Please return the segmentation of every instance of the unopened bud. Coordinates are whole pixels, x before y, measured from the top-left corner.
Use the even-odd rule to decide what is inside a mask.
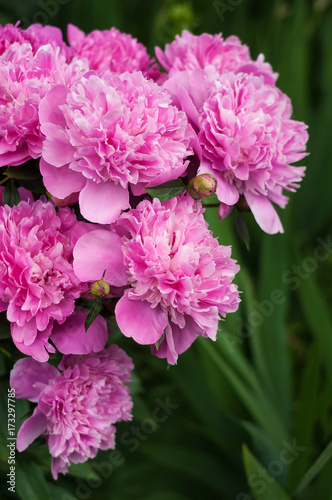
[[[90,291],[92,295],[103,298],[107,296],[110,292],[110,287],[108,283],[103,280],[99,280],[94,282],[91,286]]]
[[[79,195],[79,193],[73,193],[63,199],[58,198],[50,194],[50,197],[57,207],[64,207],[69,206],[74,204],[78,201]]]
[[[197,176],[190,180],[187,188],[190,195],[195,199],[202,199],[207,198],[211,196],[216,192],[217,182],[215,177],[210,174],[206,173]]]

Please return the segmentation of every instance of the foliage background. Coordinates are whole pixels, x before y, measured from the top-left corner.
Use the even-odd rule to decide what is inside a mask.
[[[134,345],[115,332],[113,336],[134,358],[137,373],[132,384],[135,405],[133,422],[118,426],[118,454],[103,452],[90,464],[72,467],[71,473],[55,483],[50,477],[48,452],[41,440],[18,458],[16,474],[17,494],[8,493],[6,485],[7,464],[5,399],[1,405],[1,433],[0,464],[2,498],[30,500],[72,500],[76,499],[111,500],[186,500],[203,498],[208,500],[287,499],[332,499],[331,482],[332,460],[328,461],[331,451],[332,418],[331,397],[332,369],[332,327],[330,311],[332,258],[331,183],[332,50],[332,6],[329,0],[298,0],[262,2],[258,0],[94,0],[0,0],[0,23],[23,21],[23,28],[33,21],[60,26],[64,32],[69,21],[87,32],[113,26],[134,36],[147,45],[151,55],[155,45],[163,46],[185,27],[197,34],[204,32],[234,34],[249,46],[254,59],[261,51],[280,75],[278,84],[292,99],[295,119],[308,122],[310,135],[306,176],[298,193],[292,195],[288,208],[281,214],[286,234],[270,236],[262,234],[249,215],[245,216],[251,239],[249,253],[236,233],[234,215],[220,225],[214,207],[207,208],[206,213],[211,228],[222,243],[233,244],[233,254],[242,266],[236,281],[243,292],[240,310],[223,322],[217,343],[201,339],[168,370],[164,361],[152,357],[146,348]],[[5,398],[8,387],[8,371],[14,361],[2,354],[0,360],[2,393]],[[17,401],[18,423],[30,408],[24,401]],[[167,402],[174,406],[167,410],[154,410]]]

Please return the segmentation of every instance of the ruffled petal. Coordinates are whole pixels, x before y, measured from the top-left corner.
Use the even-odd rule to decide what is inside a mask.
[[[152,308],[150,303],[146,301],[140,301],[130,300],[128,297],[128,290],[117,304],[115,310],[116,319],[119,327],[123,334],[128,337],[132,337],[137,343],[146,345],[153,344],[159,340],[163,333],[168,321],[166,313],[158,306],[156,308]]]
[[[129,202],[129,194],[128,190],[119,185],[117,185],[110,181],[98,183],[88,180],[79,197],[79,202],[82,215],[89,221],[104,224],[110,223],[116,220],[122,211],[130,207]]]

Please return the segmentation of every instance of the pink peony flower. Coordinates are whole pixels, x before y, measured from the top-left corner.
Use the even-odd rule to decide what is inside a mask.
[[[246,45],[242,45],[239,39],[235,36],[230,36],[224,40],[221,34],[213,35],[205,33],[197,37],[184,29],[180,37],[178,34],[172,44],[166,45],[164,53],[158,46],[155,50],[157,58],[164,68],[168,71],[170,77],[181,71],[200,69],[204,69],[211,66],[216,70],[219,75],[229,71],[238,73],[241,72],[257,74],[263,74],[266,79],[269,83],[273,84],[279,75],[275,73],[274,74],[270,65],[264,62],[264,57],[261,53],[255,61],[251,60],[249,50]]]
[[[114,221],[120,214],[122,210],[129,208],[129,184],[135,196],[143,194],[145,186],[154,186],[182,175],[188,165],[183,159],[191,153],[189,143],[192,133],[187,121],[185,114],[170,104],[171,98],[169,94],[153,82],[145,79],[141,73],[118,75],[106,72],[101,76],[89,72],[69,89],[64,86],[56,86],[45,96],[40,105],[40,120],[45,138],[40,166],[46,188],[53,195],[61,199],[74,192],[80,192],[79,203],[82,215],[91,222],[108,223]]]
[[[48,341],[54,322],[63,323],[74,311],[75,301],[87,287],[75,275],[73,269],[73,248],[78,238],[88,230],[88,225],[77,221],[76,216],[67,208],[62,208],[56,211],[52,203],[40,201],[31,204],[24,201],[12,208],[7,205],[0,207],[0,308],[7,311],[7,318],[11,323],[11,331],[15,345],[23,352],[40,361],[46,361],[48,357],[47,350],[54,353],[54,348]]]
[[[95,30],[87,35],[74,25],[68,24],[68,40],[72,50],[72,55],[87,58],[91,69],[100,72],[106,70],[116,73],[123,73],[125,72],[134,73],[140,70],[146,78],[158,79],[160,75],[160,71],[158,66],[153,59],[150,58],[145,47],[130,35],[121,32],[113,27],[109,30]]]
[[[264,79],[253,75],[228,73],[224,75],[215,83],[215,89],[203,105],[198,121],[200,131],[198,137],[202,152],[202,160],[198,173],[211,173],[217,180],[217,196],[220,201],[229,206],[236,204],[242,194],[261,228],[268,233],[284,232],[280,221],[271,201],[284,208],[288,198],[282,194],[282,189],[294,191],[303,177],[305,168],[290,165],[306,156],[305,148],[308,137],[305,124],[291,119],[292,109],[290,99],[277,88],[264,83]]]
[[[235,274],[240,267],[230,258],[231,248],[220,245],[207,228],[200,202],[198,202],[199,210],[195,209],[195,202],[188,194],[162,203],[156,199],[151,202],[145,199],[137,207],[122,215],[112,226],[112,230],[118,233],[122,240],[122,245],[116,240],[117,234],[111,231],[98,230],[82,236],[78,241],[74,250],[74,270],[81,280],[91,281],[100,275],[102,267],[106,268],[105,281],[115,272],[119,274],[119,286],[126,284],[130,286],[118,302],[115,309],[116,320],[123,334],[141,344],[151,345],[153,354],[166,359],[172,364],[176,363],[178,355],[185,351],[200,334],[215,340],[218,327],[219,315],[223,316],[237,309],[239,301],[238,289],[232,282]],[[95,254],[102,255],[102,263],[94,267]],[[159,348],[153,345],[161,341]],[[123,255],[121,264],[120,251]]]
[[[36,53],[39,48],[44,45],[51,44],[54,48],[59,47],[67,58],[69,54],[69,49],[63,41],[62,33],[59,28],[51,26],[43,26],[40,24],[32,24],[25,30],[20,29],[19,22],[16,25],[8,24],[4,26],[0,26],[0,55],[2,55],[12,44],[16,42],[22,45],[28,43],[30,44],[34,53]]]
[[[14,42],[0,57],[0,166],[13,165],[19,165],[31,158],[37,158],[41,156],[43,137],[40,131],[38,108],[41,99],[56,84],[70,85],[82,74],[87,70],[87,63],[77,60],[68,65],[65,56],[61,53],[59,48],[55,49],[50,45],[41,46],[35,53],[30,44],[21,44]]]
[[[64,356],[59,366],[60,372],[52,366],[27,358],[20,359],[15,365],[11,373],[10,384],[19,398],[26,398],[38,403],[32,416],[25,421],[19,430],[17,438],[17,449],[23,452],[40,434],[44,434],[52,457],[52,473],[55,480],[59,473],[66,474],[70,463],[81,463],[96,456],[99,449],[106,450],[115,447],[115,423],[131,419],[132,402],[128,388],[123,383],[130,380],[130,371],[134,368],[131,359],[117,345],[111,345],[102,351],[82,357]]]

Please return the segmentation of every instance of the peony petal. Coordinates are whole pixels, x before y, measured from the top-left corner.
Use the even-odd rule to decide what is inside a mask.
[[[86,180],[82,174],[71,170],[66,166],[60,167],[56,167],[46,162],[44,158],[41,158],[40,163],[40,171],[43,177],[43,181],[46,188],[51,194],[61,199],[65,198],[74,192],[80,191],[86,185]]]
[[[51,321],[48,326],[45,330],[41,332],[37,331],[35,339],[32,342],[30,337],[28,340],[31,343],[27,345],[24,343],[25,337],[24,337],[27,333],[27,329],[28,323],[21,327],[19,327],[16,323],[12,323],[11,327],[13,340],[17,348],[23,353],[33,357],[36,361],[44,362],[48,361],[49,357],[49,353],[54,353],[55,351],[54,347],[48,343],[48,340],[52,326]],[[23,340],[16,340],[21,339]]]
[[[123,262],[123,256],[121,248],[122,242],[121,238],[116,234],[110,231],[104,230],[95,230],[80,237],[75,246],[73,251],[74,259],[73,265],[75,274],[82,281],[95,281],[101,279],[106,268],[104,279],[108,284],[115,286],[123,286],[127,284],[127,276]]]
[[[72,45],[76,43],[77,42],[84,40],[85,36],[85,33],[73,24],[68,24],[67,31],[67,36],[69,44]]]
[[[87,309],[78,306],[73,314],[60,326],[57,322],[54,326],[51,336],[52,341],[60,352],[64,354],[70,354],[85,355],[91,352],[97,352],[102,350],[107,342],[108,336],[107,326],[106,322],[102,316],[98,315],[85,334],[85,320],[88,313]]]
[[[31,358],[22,358],[17,361],[10,373],[10,385],[15,391],[15,397],[22,399],[22,398],[27,399],[33,402],[37,402],[41,391],[41,384],[47,384],[50,379],[53,378],[59,374],[58,370],[53,366],[47,363],[41,363]]]
[[[17,435],[17,443],[16,441],[17,448],[20,452],[24,450],[41,434],[46,431],[47,425],[47,421],[46,416],[42,413],[38,407],[36,407],[32,416],[25,421],[20,428]]]
[[[41,101],[38,109],[41,126],[46,123],[52,123],[59,126],[65,128],[66,122],[63,113],[59,107],[60,106],[66,103],[66,99],[69,89],[63,85],[57,85],[51,89]]]
[[[150,303],[146,301],[140,301],[130,300],[128,297],[128,290],[120,300],[115,307],[115,313],[117,322],[120,329],[125,336],[131,337],[140,344],[153,344],[160,339],[168,322],[166,313],[158,306],[156,308],[152,308]]]
[[[245,193],[245,198],[258,224],[265,232],[269,234],[282,233],[284,232],[281,222],[277,213],[270,200],[263,196],[254,195],[249,192]]]
[[[74,160],[75,148],[71,144],[67,132],[58,125],[51,123],[46,123],[41,126],[41,130],[46,137],[46,139],[43,144],[42,156],[45,161],[56,167],[61,167],[70,164]]]
[[[98,183],[88,180],[79,197],[79,202],[82,215],[89,221],[104,224],[110,223],[116,220],[122,211],[130,207],[129,202],[129,194],[128,190],[119,185],[117,185],[110,181]]]

